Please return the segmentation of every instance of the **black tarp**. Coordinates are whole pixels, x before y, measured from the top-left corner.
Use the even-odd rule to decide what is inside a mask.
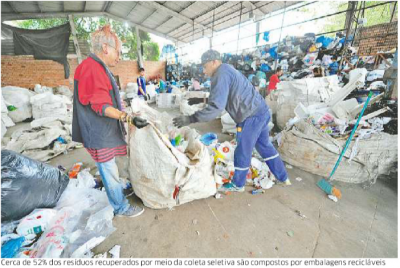
[[[65,79],[69,78],[69,74],[70,72],[67,57],[69,42],[71,31],[69,23],[49,29],[39,30],[32,30],[17,28],[2,23],[2,28],[10,29],[13,33],[14,53],[16,55],[33,55],[35,59],[42,60],[53,60],[64,65]]]

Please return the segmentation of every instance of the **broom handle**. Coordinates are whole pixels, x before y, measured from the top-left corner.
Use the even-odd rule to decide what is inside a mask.
[[[342,158],[346,151],[353,137],[361,119],[364,113],[365,109],[366,109],[371,98],[374,92],[370,91],[367,99],[360,114],[356,123],[354,126],[352,131],[349,137],[346,142],[345,146],[342,151],[336,163],[334,168],[331,173],[328,179],[330,181],[331,181],[334,174],[340,163]]]

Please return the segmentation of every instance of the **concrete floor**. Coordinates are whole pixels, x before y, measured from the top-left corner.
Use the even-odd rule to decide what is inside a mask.
[[[292,258],[398,258],[398,219],[397,179],[381,179],[374,185],[365,190],[359,185],[335,183],[342,192],[343,198],[337,203],[331,201],[315,184],[321,178],[296,168],[288,169],[293,186],[274,186],[263,194],[251,195],[252,187],[246,187],[246,192],[232,194],[219,199],[213,197],[188,203],[170,210],[156,210],[145,208],[144,214],[136,218],[114,218],[113,222],[117,230],[102,243],[94,249],[95,254],[107,252],[115,245],[121,245],[121,257],[150,258],[212,258],[216,257],[239,258],[254,257],[273,258],[277,257]],[[84,162],[85,166],[94,167],[94,163],[85,149],[76,149],[67,154],[56,157],[49,163],[55,166],[62,165],[68,169],[76,162]],[[200,133],[213,132],[219,133],[219,141],[233,139],[229,135],[220,135],[221,127],[220,119],[207,123],[201,123],[193,125]],[[132,204],[143,205],[135,195],[128,198]],[[178,114],[177,110],[168,110],[173,115]],[[303,180],[297,181],[297,176]]]

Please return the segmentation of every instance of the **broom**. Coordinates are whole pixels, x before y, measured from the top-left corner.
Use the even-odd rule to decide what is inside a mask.
[[[371,92],[370,90],[368,97],[358,118],[349,137],[346,142],[345,146],[340,154],[338,159],[327,181],[325,179],[321,179],[317,184],[323,191],[329,195],[333,195],[340,199],[341,198],[341,194],[340,190],[332,186],[328,181],[332,181],[333,176],[339,165],[347,149],[348,148],[357,128],[362,117],[364,113],[373,94],[372,90]]]

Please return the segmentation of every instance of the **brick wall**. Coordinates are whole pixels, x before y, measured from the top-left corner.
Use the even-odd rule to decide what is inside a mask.
[[[55,87],[61,85],[69,86],[73,90],[73,77],[78,64],[77,59],[69,59],[70,69],[70,75],[69,79],[64,79],[64,66],[58,63],[50,60],[36,60],[31,56],[1,56],[1,87],[10,85],[33,89],[35,84],[40,84],[44,86]],[[139,74],[138,71],[138,63],[135,61],[120,61],[116,67],[111,68],[112,73],[119,76],[122,88],[125,88],[127,83],[131,82],[135,82]],[[146,77],[161,75],[161,76],[165,81],[165,69],[166,63],[162,61],[157,62],[153,61],[147,61],[143,64],[146,71]]]
[[[358,54],[361,56],[375,55],[378,52],[384,51],[388,51],[398,46],[398,21],[393,21],[395,22],[385,24],[381,24],[369,27],[363,28],[358,31],[357,36],[355,40],[354,45],[359,47]]]

